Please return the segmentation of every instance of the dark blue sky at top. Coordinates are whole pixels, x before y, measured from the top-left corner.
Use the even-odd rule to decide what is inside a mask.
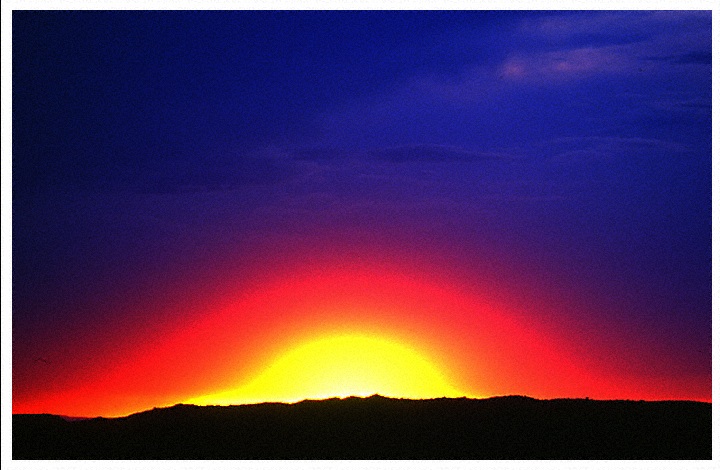
[[[709,371],[711,234],[711,15],[707,12],[22,12],[13,13],[13,333],[19,344],[43,328],[59,328],[77,340],[84,322],[113,322],[103,307],[155,292],[175,282],[198,283],[213,267],[254,257],[256,245],[276,243],[278,254],[326,245],[341,254],[368,244],[401,244],[407,253],[437,251],[468,265],[497,265],[497,277],[541,290],[553,284],[552,298],[565,292],[598,302],[592,313],[637,329],[652,328],[660,341],[693,341],[702,353],[699,369]]]
[[[102,179],[117,180],[123,171],[180,160],[197,167],[198,152],[221,153],[223,143],[251,147],[288,142],[300,136],[313,139],[312,117],[330,108],[387,90],[420,72],[457,72],[474,56],[497,61],[495,47],[477,44],[471,52],[458,45],[444,44],[443,33],[468,25],[480,30],[479,42],[487,29],[501,29],[493,22],[507,23],[502,13],[480,15],[396,13],[180,12],[28,13],[16,12],[14,37],[16,117],[24,120],[18,136],[31,135],[32,146],[16,145],[17,158],[43,164],[18,166],[18,181],[24,188],[51,183],[93,183]],[[59,157],[48,163],[47,152]],[[446,48],[458,50],[448,55]]]

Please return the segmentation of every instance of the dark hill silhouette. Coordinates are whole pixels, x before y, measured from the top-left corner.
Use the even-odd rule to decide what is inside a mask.
[[[483,399],[452,399],[408,400],[373,397],[334,399],[287,404],[271,403],[255,405],[223,406],[178,405],[112,419],[100,418],[70,421],[53,415],[13,415],[12,450],[14,459],[711,459],[711,404],[686,401],[645,402],[641,401],[603,401],[575,399],[539,400],[518,396]]]

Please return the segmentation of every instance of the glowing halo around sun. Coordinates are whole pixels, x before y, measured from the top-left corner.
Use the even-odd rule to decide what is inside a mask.
[[[522,299],[525,294],[493,284],[438,270],[371,263],[363,267],[304,263],[301,267],[290,265],[238,287],[229,273],[212,283],[224,288],[191,301],[177,293],[178,302],[147,309],[147,315],[155,316],[156,329],[138,327],[116,332],[117,348],[107,347],[107,355],[80,355],[82,367],[67,369],[67,383],[50,376],[40,392],[13,393],[13,413],[46,413],[83,417],[120,417],[156,407],[178,404],[246,404],[270,401],[292,403],[303,400],[379,394],[395,398],[482,397],[509,395],[525,395],[540,399],[590,397],[597,399],[695,399],[711,401],[706,381],[676,381],[662,375],[627,373],[631,348],[607,334],[598,325],[550,322],[549,317],[565,310],[535,299],[514,302],[512,293]]]
[[[458,397],[466,395],[451,384],[437,366],[410,347],[384,338],[357,334],[345,334],[325,337],[304,343],[279,357],[257,377],[240,387],[191,399],[185,402],[200,405],[228,405],[244,403],[279,402],[293,403],[306,399],[342,398],[352,396],[366,397],[375,394],[391,397],[414,398]]]

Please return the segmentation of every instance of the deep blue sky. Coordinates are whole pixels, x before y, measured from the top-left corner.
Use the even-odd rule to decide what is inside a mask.
[[[217,265],[238,265],[273,251],[275,259],[326,250],[349,260],[362,258],[366,246],[403,248],[395,256],[432,256],[484,273],[491,267],[502,284],[517,283],[531,296],[577,299],[577,314],[652,338],[687,360],[689,373],[710,374],[711,319],[711,12],[24,12],[13,12],[13,324],[15,378],[23,381],[23,365],[48,352],[44,339],[63,333],[71,341],[88,341],[83,325],[123,323],[122,306],[171,290],[170,285],[203,285]]]

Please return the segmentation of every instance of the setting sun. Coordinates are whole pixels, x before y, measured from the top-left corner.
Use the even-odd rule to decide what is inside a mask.
[[[321,399],[333,397],[364,396],[378,394],[390,397],[419,398],[446,397],[456,397],[465,395],[448,382],[437,366],[411,348],[386,339],[354,334],[347,334],[318,339],[301,345],[278,358],[256,378],[238,388],[190,399],[187,403],[203,405],[222,405],[276,401],[283,402],[295,402],[305,399]]]

